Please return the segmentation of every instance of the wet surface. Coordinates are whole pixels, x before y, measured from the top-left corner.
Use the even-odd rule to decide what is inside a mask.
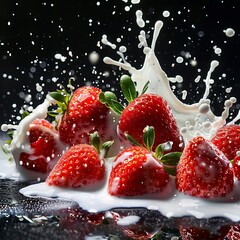
[[[151,211],[144,209],[114,209],[107,213],[89,213],[81,209],[76,203],[57,199],[27,198],[19,193],[19,189],[28,185],[31,182],[18,182],[6,179],[2,179],[0,183],[0,233],[1,239],[28,239],[32,240],[37,239],[125,239],[148,239],[155,235],[155,239],[170,239],[174,236],[180,236],[179,231],[180,226],[201,228],[216,233],[222,229],[228,229],[233,223],[226,219],[221,218],[205,219],[196,219],[191,217],[173,218],[166,218],[157,211]],[[117,220],[129,216],[139,216],[139,222],[128,225],[123,225],[117,224]]]

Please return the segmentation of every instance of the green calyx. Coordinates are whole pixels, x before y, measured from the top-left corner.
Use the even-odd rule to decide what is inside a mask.
[[[125,99],[126,99],[128,103],[129,103],[139,96],[138,91],[137,93],[135,85],[130,76],[126,75],[123,75],[120,79],[120,86]],[[118,100],[116,96],[113,92],[107,91],[105,92],[101,92],[99,95],[99,100],[104,104],[105,104],[115,112],[116,114],[120,115],[122,112],[124,108],[124,107]],[[141,94],[144,94],[146,91],[148,87],[149,83],[149,81],[148,81],[143,88]]]
[[[93,132],[95,133],[90,134],[90,145],[92,145],[103,158],[105,158],[108,152],[114,141],[107,141],[101,144],[100,141],[99,135],[97,131]]]
[[[104,104],[111,109],[117,114],[120,115],[122,112],[124,108],[124,107],[118,100],[115,94],[109,91],[105,91],[107,92],[102,92],[99,94],[99,98],[100,102]]]
[[[149,151],[153,152],[154,156],[163,164],[165,171],[166,171],[171,175],[175,176],[176,174],[176,167],[179,161],[182,154],[181,152],[172,152],[164,154],[164,152],[169,151],[171,150],[172,144],[171,142],[168,142],[160,144],[153,150],[154,140],[155,142],[155,136],[154,127],[150,126],[146,126],[143,131],[143,144],[145,145],[142,145],[136,141],[133,137],[128,134],[125,134],[126,138],[135,145],[147,148]]]
[[[69,79],[68,84],[68,88],[70,89],[70,93],[65,89],[63,85],[59,84],[60,88],[57,91],[49,93],[49,94],[56,102],[58,107],[57,109],[53,111],[49,111],[48,114],[50,116],[55,117],[59,115],[63,115],[66,111],[70,100],[73,94],[73,90],[74,88],[72,84],[72,81],[75,81],[75,77],[74,79],[73,77]]]

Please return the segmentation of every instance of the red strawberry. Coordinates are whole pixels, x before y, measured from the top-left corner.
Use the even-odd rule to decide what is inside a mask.
[[[231,226],[231,227],[227,235],[227,238],[230,240],[239,240],[240,238],[240,225],[235,225]]]
[[[233,160],[232,164],[233,168],[234,175],[240,182],[240,155],[237,155]]]
[[[110,174],[108,185],[108,191],[111,195],[120,196],[132,196],[141,195],[149,193],[161,192],[169,181],[169,177],[168,173],[166,173],[162,164],[158,162],[157,158],[146,148],[137,146],[132,147],[128,148],[119,153],[114,161],[112,170]]]
[[[233,172],[229,165],[230,165],[229,161],[221,151],[213,144],[209,141],[200,136],[199,136],[192,139],[188,144],[184,150],[177,166],[176,183],[177,189],[181,192],[194,196],[205,198],[212,198],[224,196],[233,190]]]
[[[153,224],[150,226],[146,226],[146,222],[144,218],[136,216],[136,222],[134,223],[130,223],[128,224],[127,220],[124,220],[129,217],[130,217],[130,219],[134,216],[130,215],[132,213],[124,214],[118,212],[112,211],[111,212],[114,222],[118,227],[124,234],[126,236],[131,239],[144,240],[150,239],[158,232],[159,228]]]
[[[92,213],[90,213],[81,209],[77,208],[73,208],[69,207],[69,208],[61,210],[59,218],[59,228],[64,230],[65,233],[68,233],[67,237],[64,238],[69,239],[83,239],[87,236],[93,232],[97,225],[99,225],[103,222],[105,214],[104,212]]]
[[[27,152],[22,152],[20,155],[20,165],[27,169],[38,172],[46,173],[51,171],[53,164],[49,162],[55,159],[59,152],[57,145],[57,139],[58,137],[57,132],[54,128],[52,124],[50,124],[47,120],[43,119],[36,119],[30,124],[28,132],[29,132],[28,137],[31,149],[31,153]]]
[[[60,139],[64,142],[72,146],[73,145],[81,143],[89,143],[89,135],[97,130],[102,140],[103,139],[107,130],[107,120],[109,109],[103,104],[99,100],[98,96],[101,90],[95,87],[89,86],[85,86],[77,89],[73,94],[68,104],[67,109],[60,121],[58,129],[59,129]]]
[[[138,143],[142,144],[143,134],[143,129],[147,126],[151,126],[155,128],[156,138],[153,149],[160,144],[171,141],[173,145],[171,151],[180,152],[183,150],[184,146],[183,140],[179,132],[177,125],[176,120],[168,104],[161,96],[154,94],[145,94],[147,87],[146,85],[139,97],[132,80],[129,76],[123,75],[120,80],[120,84],[124,95],[129,104],[125,108],[122,104],[118,102],[115,94],[110,92],[100,93],[100,101],[104,103],[120,116],[118,130],[120,137],[123,141],[124,145],[130,146],[127,140],[125,135],[127,134],[134,138]]]
[[[62,187],[71,187],[76,188],[95,183],[103,179],[105,170],[103,160],[99,157],[98,153],[94,147],[86,144],[80,144],[73,146],[68,150],[67,150],[57,163],[52,171],[49,175],[46,181],[50,186],[52,185]]]
[[[231,124],[230,125],[226,125],[219,129],[217,131],[215,135],[211,140],[226,156],[229,160],[231,160],[236,156],[236,152],[240,149],[240,127],[239,125]]]
[[[186,227],[180,226],[179,229],[182,239],[183,240],[201,240],[205,239],[212,240],[223,240],[228,232],[229,228],[228,226],[222,226],[217,233],[212,233],[209,229],[201,227],[202,228],[196,227]]]
[[[66,187],[79,188],[86,185],[90,185],[98,182],[104,178],[105,168],[103,158],[107,153],[108,149],[112,142],[107,142],[101,146],[106,149],[104,153],[103,151],[103,155],[98,153],[100,152],[99,147],[100,141],[97,134],[95,133],[91,135],[91,142],[94,146],[86,144],[81,144],[75,145],[69,148],[63,155],[57,163],[54,168],[49,175],[46,181],[50,186],[52,185],[62,187]]]
[[[155,148],[158,144],[170,141],[173,143],[171,151],[177,151],[181,152],[183,149],[183,141],[178,129],[175,119],[167,102],[160,96],[152,94],[143,94],[131,102],[129,104],[123,111],[120,117],[120,121],[118,127],[120,135],[125,138],[124,134],[126,133],[130,135],[137,141],[142,144],[143,130],[148,124],[154,127],[156,136],[155,144],[153,148]]]

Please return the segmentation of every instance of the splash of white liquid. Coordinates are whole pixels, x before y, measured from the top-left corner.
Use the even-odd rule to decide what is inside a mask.
[[[122,57],[123,62],[116,61],[108,57],[103,58],[106,64],[113,64],[129,72],[133,80],[136,84],[137,91],[141,92],[147,81],[151,81],[146,93],[153,93],[162,96],[169,104],[175,116],[179,128],[186,142],[193,137],[197,135],[201,135],[209,139],[212,137],[216,130],[224,125],[229,115],[227,114],[222,114],[222,116],[215,116],[211,110],[211,102],[208,98],[211,86],[214,82],[211,78],[212,73],[219,64],[219,62],[215,60],[211,61],[210,67],[205,80],[205,91],[201,99],[197,103],[191,104],[186,104],[180,101],[174,94],[171,89],[170,82],[178,81],[167,76],[167,75],[163,70],[154,52],[155,47],[160,31],[163,26],[163,21],[157,21],[155,25],[152,40],[151,47],[148,46],[145,31],[141,30],[139,37],[139,47],[143,47],[143,52],[145,55],[145,59],[142,69],[136,69]],[[203,105],[208,105],[208,111],[201,111]],[[225,113],[229,113],[229,106],[225,104],[226,111],[224,110]],[[141,15],[139,9],[136,15]],[[198,81],[201,79],[198,76]],[[238,119],[237,117],[234,121]]]
[[[32,171],[25,169],[21,166],[21,161],[19,161],[21,152],[25,152],[30,154],[33,153],[29,141],[28,136],[28,132],[30,124],[36,119],[46,119],[49,106],[56,104],[56,101],[48,94],[43,103],[37,106],[30,114],[20,121],[19,125],[4,124],[0,127],[2,131],[7,131],[13,129],[15,130],[13,136],[13,138],[10,144],[4,144],[4,148],[12,154],[16,165],[17,171],[21,173],[21,179],[28,180],[45,179],[47,175],[41,173]],[[59,135],[49,131],[53,136],[57,145],[59,152],[65,148],[63,144],[59,139]],[[59,157],[57,153],[54,160],[48,163],[53,167]],[[34,155],[32,159],[34,161]]]

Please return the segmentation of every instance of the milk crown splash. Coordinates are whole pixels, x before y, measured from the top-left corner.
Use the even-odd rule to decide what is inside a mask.
[[[237,100],[233,97],[225,101],[225,108],[221,116],[215,116],[211,110],[211,102],[208,98],[211,86],[214,82],[211,78],[211,74],[219,64],[219,62],[215,60],[211,61],[210,67],[205,80],[205,92],[199,102],[192,104],[186,104],[180,101],[174,94],[170,86],[170,82],[179,82],[179,77],[172,78],[168,77],[161,67],[161,66],[154,52],[158,36],[163,25],[163,21],[157,21],[155,24],[151,46],[148,46],[145,31],[141,30],[138,37],[139,41],[138,47],[143,49],[145,56],[143,67],[139,69],[134,68],[131,64],[126,61],[122,52],[120,51],[116,52],[121,56],[121,61],[116,61],[108,57],[103,58],[106,64],[112,64],[118,66],[123,69],[128,71],[136,85],[137,91],[140,93],[147,81],[150,82],[146,93],[151,93],[160,95],[168,102],[176,118],[178,126],[184,139],[186,142],[196,135],[201,135],[209,139],[212,137],[216,130],[226,124],[226,121],[229,115],[229,110],[236,101]],[[140,28],[145,26],[142,21],[142,13],[139,9],[136,13],[137,20],[136,21]],[[231,123],[235,123],[239,118],[239,112],[237,116]],[[186,95],[186,92],[182,93]]]

